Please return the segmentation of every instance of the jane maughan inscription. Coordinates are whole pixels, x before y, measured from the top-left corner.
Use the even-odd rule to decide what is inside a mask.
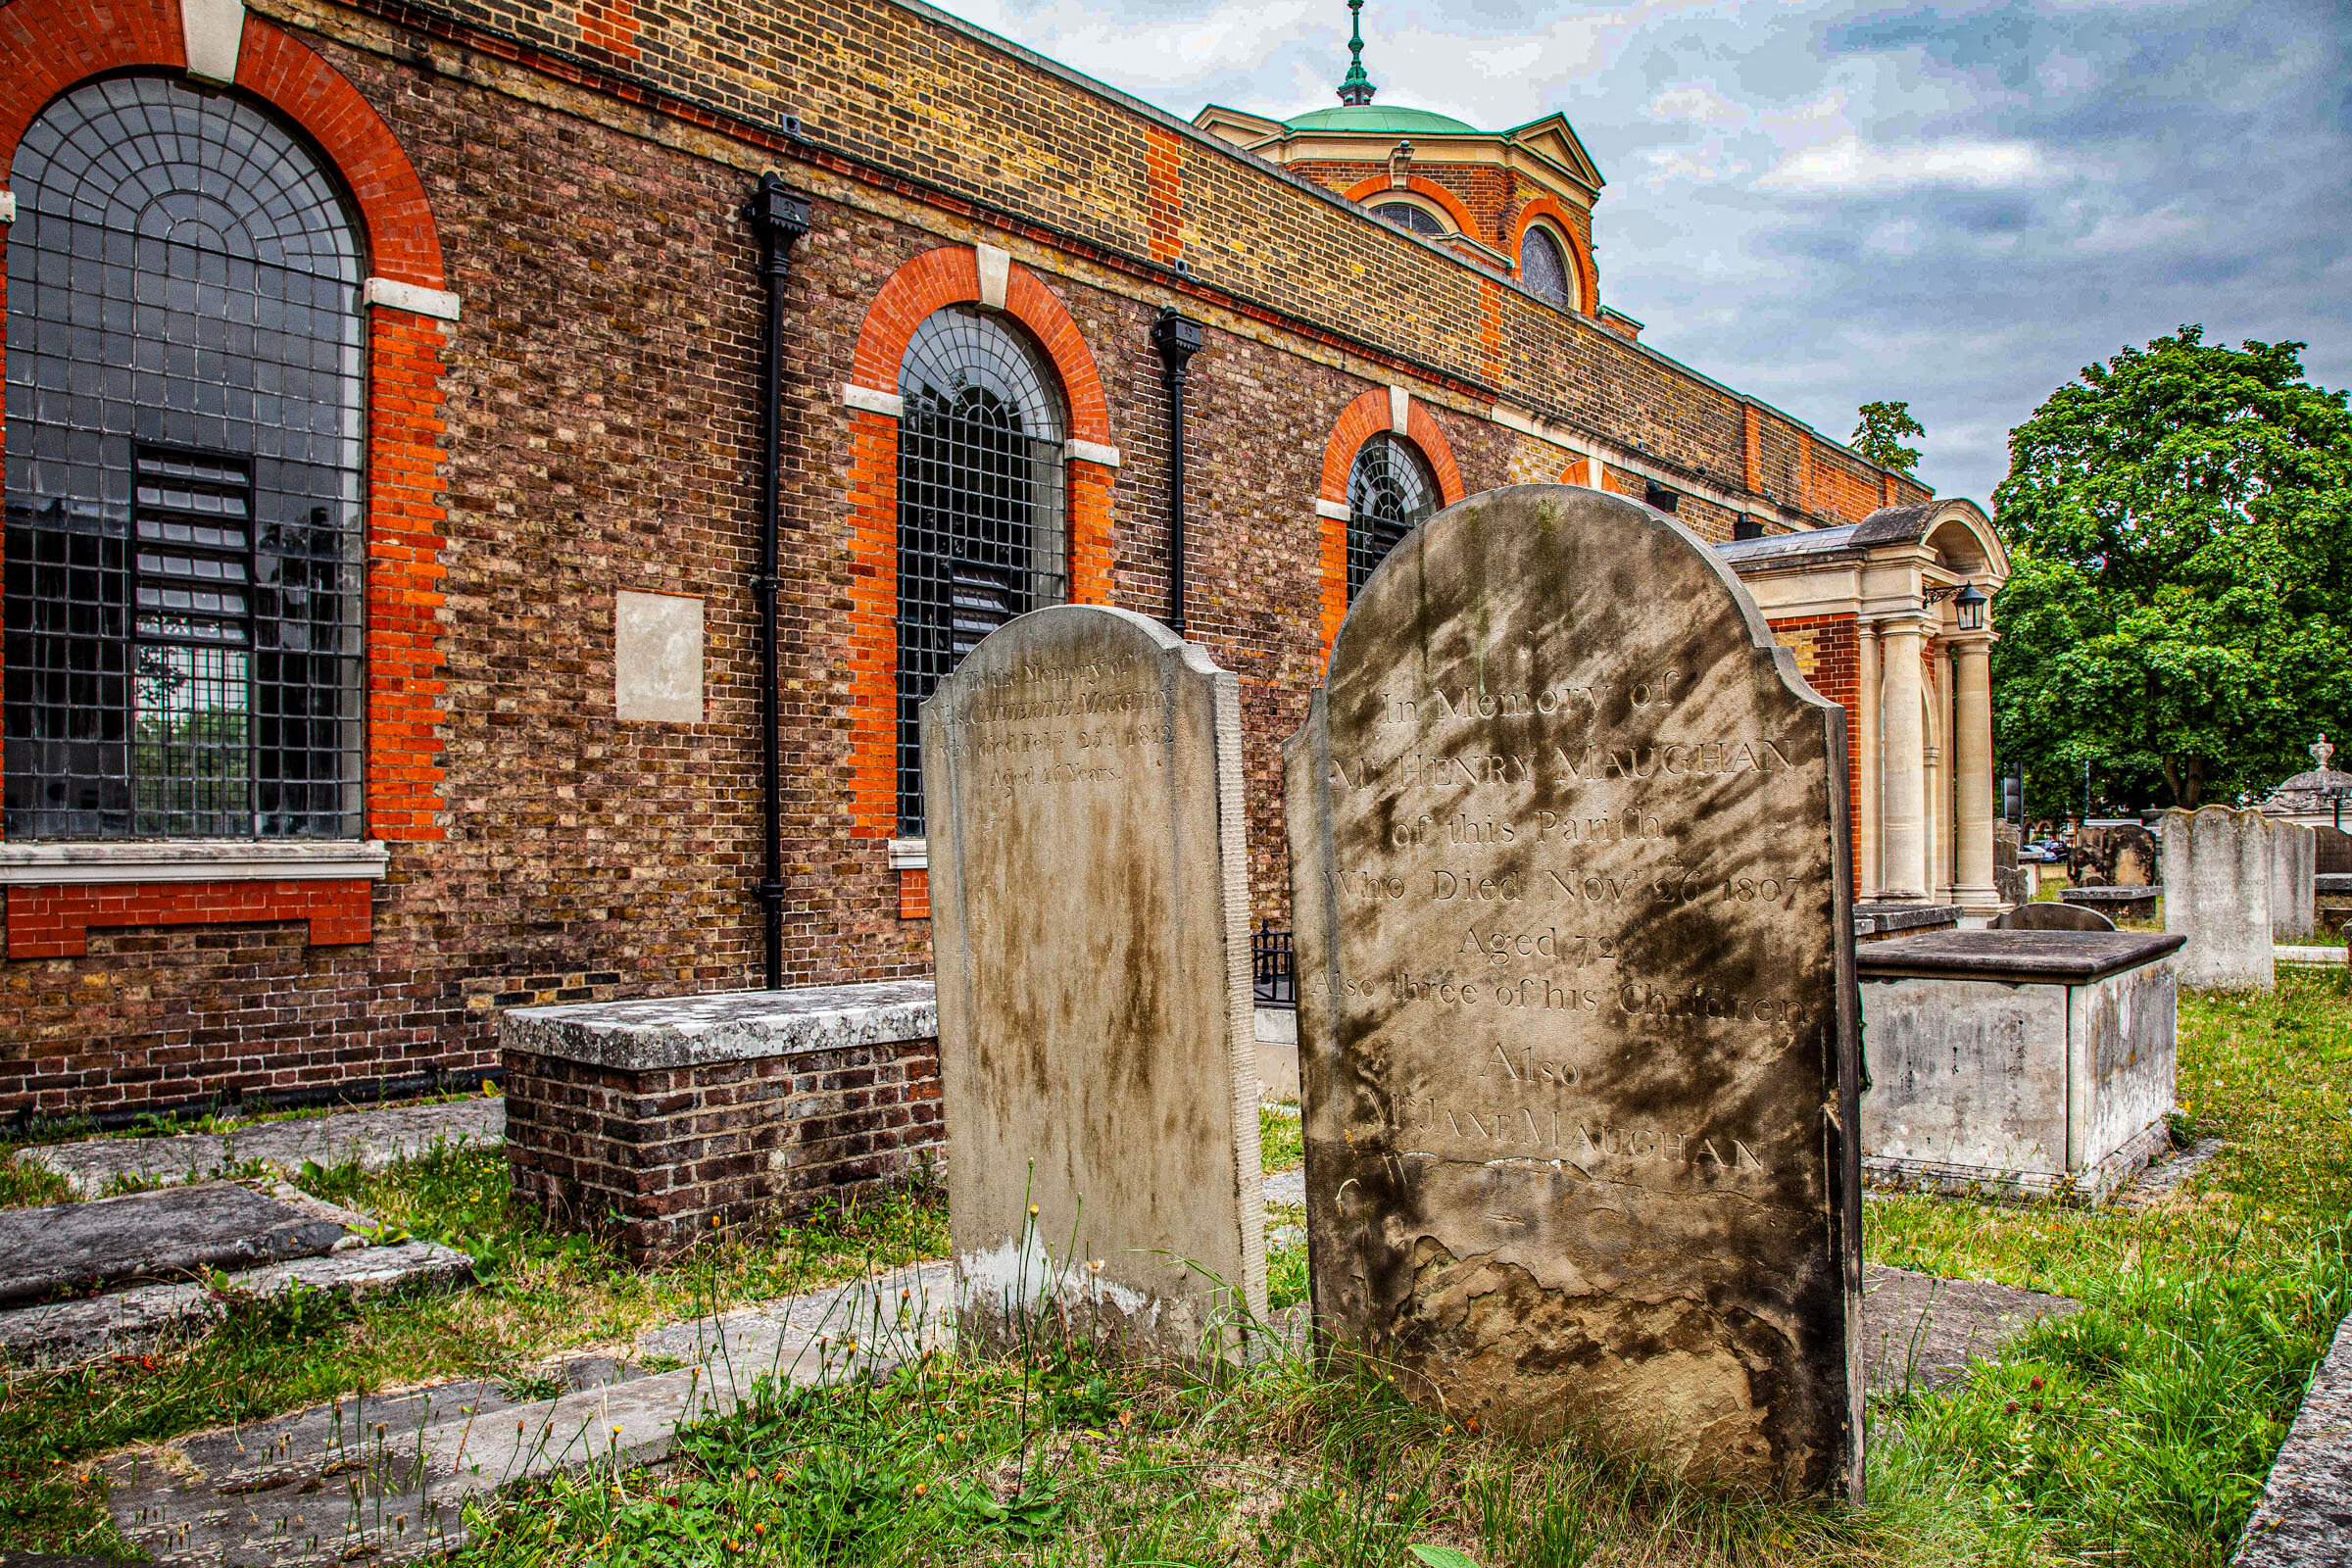
[[[1787,1494],[1861,1494],[1856,1034],[1843,712],[1809,689],[1744,591],[1706,546],[1662,514],[1593,490],[1549,486],[1497,489],[1446,509],[1399,544],[1350,607],[1306,724],[1285,750],[1299,998],[1312,1297],[1321,1344],[1380,1356],[1418,1398],[1540,1435],[1574,1427],[1645,1450],[1694,1478]]]
[[[1019,616],[982,641],[922,710],[924,780],[949,1157],[951,1224],[963,1331],[982,1341],[1017,1332],[1024,1314],[1052,1314],[1157,1354],[1194,1355],[1243,1309],[1264,1312],[1264,1272],[1238,682],[1198,648],[1143,616],[1104,608],[1057,607]]]

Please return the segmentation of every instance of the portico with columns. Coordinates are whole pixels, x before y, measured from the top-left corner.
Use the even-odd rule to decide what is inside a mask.
[[[1987,603],[2008,576],[2008,560],[1988,517],[1971,501],[1954,499],[1885,508],[1855,524],[1718,545],[1815,686],[1848,711],[1855,895],[1858,906],[1952,905],[1970,924],[2001,912],[1993,876],[1993,769],[1989,652],[1995,637]]]

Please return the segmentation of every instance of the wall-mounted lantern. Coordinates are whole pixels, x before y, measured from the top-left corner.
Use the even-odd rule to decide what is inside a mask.
[[[1977,632],[1985,629],[1988,598],[1973,581],[1965,584],[1954,600],[1957,629],[1964,632]]]

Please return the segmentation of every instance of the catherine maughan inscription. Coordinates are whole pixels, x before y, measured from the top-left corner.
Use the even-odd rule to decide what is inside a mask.
[[[951,1230],[962,1298],[958,1329],[984,1341],[1020,1330],[1022,1314],[1054,1313],[1152,1353],[1193,1355],[1243,1308],[1265,1309],[1238,682],[1198,648],[1142,615],[1095,607],[1058,607],[1022,615],[985,638],[923,709],[925,791],[949,1156]]]
[[[1592,490],[1544,486],[1494,490],[1442,512],[1399,545],[1351,606],[1306,725],[1285,751],[1298,965],[1312,1293],[1323,1341],[1385,1357],[1416,1396],[1463,1414],[1544,1433],[1575,1425],[1652,1452],[1690,1476],[1780,1493],[1860,1494],[1859,1225],[1850,878],[1845,857],[1846,745],[1842,711],[1808,688],[1743,590],[1706,546],[1660,513]]]

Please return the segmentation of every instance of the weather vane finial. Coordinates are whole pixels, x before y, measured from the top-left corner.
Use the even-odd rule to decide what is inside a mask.
[[[1362,106],[1370,103],[1377,89],[1364,72],[1361,57],[1363,46],[1360,30],[1360,14],[1364,0],[1348,0],[1351,14],[1350,68],[1337,90],[1341,101],[1350,106]]]

